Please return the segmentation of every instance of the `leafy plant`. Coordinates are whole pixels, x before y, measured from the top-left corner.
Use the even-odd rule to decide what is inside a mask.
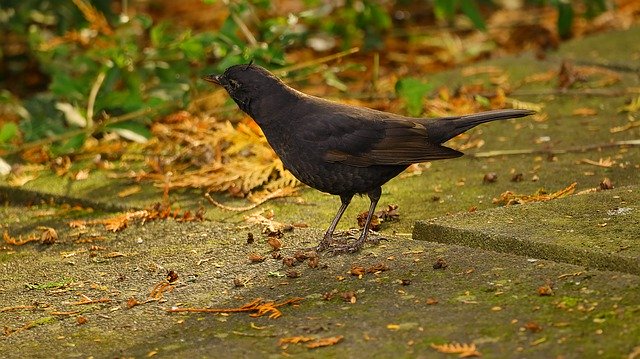
[[[434,0],[434,13],[437,18],[449,21],[451,21],[458,11],[459,10],[470,20],[477,29],[482,30],[486,30],[486,25],[483,17],[478,7],[477,1],[469,0]]]
[[[403,99],[407,106],[407,111],[410,116],[419,117],[423,112],[424,106],[423,101],[426,94],[433,89],[432,85],[416,78],[409,77],[399,80],[396,84],[396,91],[399,97]]]

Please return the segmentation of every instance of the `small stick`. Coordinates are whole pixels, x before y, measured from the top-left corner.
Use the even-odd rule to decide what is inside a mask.
[[[590,150],[601,148],[607,148],[623,146],[640,146],[640,139],[636,139],[634,140],[624,140],[607,143],[584,146],[573,147],[566,149],[525,149],[499,150],[483,152],[479,152],[474,154],[469,154],[469,156],[480,158],[484,158],[500,156],[518,155],[525,154],[561,154],[575,152],[584,152]]]

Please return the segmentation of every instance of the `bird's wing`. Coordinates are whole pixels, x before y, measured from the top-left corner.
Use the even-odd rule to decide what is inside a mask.
[[[323,121],[314,121],[313,131],[305,131],[308,145],[316,144],[323,152],[323,158],[328,162],[338,162],[358,167],[365,167],[375,165],[405,165],[432,160],[452,158],[462,156],[461,152],[430,142],[426,127],[409,119],[383,118],[382,112],[375,112],[376,118],[372,119],[372,114],[355,114],[332,116],[330,120],[325,117]]]

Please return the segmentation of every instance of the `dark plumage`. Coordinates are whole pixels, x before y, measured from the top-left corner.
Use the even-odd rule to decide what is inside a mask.
[[[463,116],[432,119],[407,117],[366,108],[341,104],[305,94],[288,86],[264,68],[252,64],[231,66],[221,75],[206,75],[205,80],[222,86],[241,109],[254,119],[261,128],[268,142],[281,159],[285,167],[302,182],[321,191],[340,196],[342,205],[317,248],[319,252],[333,245],[333,233],[340,219],[355,194],[367,194],[371,201],[369,212],[362,234],[354,243],[343,247],[332,246],[334,250],[352,252],[359,250],[366,240],[372,215],[381,194],[381,186],[413,163],[458,157],[463,153],[440,144],[482,123],[526,116],[535,112],[527,110],[498,110]]]

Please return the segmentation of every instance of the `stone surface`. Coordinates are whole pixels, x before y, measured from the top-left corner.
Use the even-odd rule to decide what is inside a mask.
[[[517,205],[471,213],[463,213],[426,221],[418,221],[413,232],[414,239],[462,245],[516,254],[532,258],[540,258],[575,264],[582,266],[640,274],[640,188],[632,186],[582,195],[575,195],[564,199],[532,204]]]

